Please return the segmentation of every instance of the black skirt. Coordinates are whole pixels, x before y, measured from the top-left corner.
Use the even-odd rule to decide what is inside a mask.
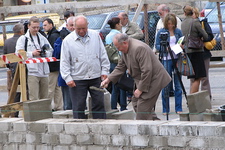
[[[206,73],[204,61],[203,54],[203,52],[195,52],[193,53],[188,53],[188,56],[192,64],[195,74],[196,75],[190,76],[188,76],[188,80],[190,78],[198,79],[204,77],[206,77]]]

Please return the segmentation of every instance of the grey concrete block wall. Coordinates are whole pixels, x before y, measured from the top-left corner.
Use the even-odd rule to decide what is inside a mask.
[[[210,122],[170,121],[152,121],[130,120],[91,120],[47,119],[34,122],[24,122],[23,119],[9,118],[0,118],[0,127],[4,127],[0,131],[0,150],[43,150],[151,150],[172,149],[176,150],[181,149],[193,149],[198,150],[202,149],[206,150],[213,149],[224,149],[225,145],[225,122]]]

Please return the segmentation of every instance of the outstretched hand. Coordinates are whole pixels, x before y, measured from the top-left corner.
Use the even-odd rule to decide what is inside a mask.
[[[110,81],[107,77],[106,79],[102,81],[100,86],[102,87],[100,88],[107,88],[109,83],[110,83]]]

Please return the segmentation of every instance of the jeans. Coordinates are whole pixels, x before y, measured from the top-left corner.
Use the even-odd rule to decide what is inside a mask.
[[[117,109],[117,104],[118,102],[121,108],[119,109],[122,111],[128,109],[126,108],[127,106],[127,100],[126,91],[123,90],[118,87],[114,84],[112,83],[111,101],[111,109]],[[110,63],[110,72],[112,72],[116,66],[118,64],[112,63]]]
[[[68,86],[61,86],[62,93],[63,97],[63,109],[66,110],[72,110],[72,104],[69,89],[70,91],[70,87]]]
[[[174,95],[175,93],[175,110],[176,112],[181,111],[182,111],[182,88],[178,78],[178,76],[174,70],[173,64],[172,60],[162,60],[162,63],[164,67],[171,76],[172,72],[173,71],[174,71],[174,75],[172,80],[173,80],[175,88]],[[164,89],[163,87],[162,94],[162,101],[163,109],[163,113],[168,113],[170,112],[169,95],[169,85],[167,85]],[[177,62],[177,59],[174,60]]]

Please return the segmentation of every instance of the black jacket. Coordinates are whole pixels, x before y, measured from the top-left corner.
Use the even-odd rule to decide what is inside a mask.
[[[53,49],[54,49],[54,43],[56,40],[60,35],[58,29],[57,31],[55,27],[54,26],[52,30],[48,32],[47,37],[47,38]],[[59,71],[59,62],[51,62],[47,63],[49,64],[50,73],[51,72]]]

